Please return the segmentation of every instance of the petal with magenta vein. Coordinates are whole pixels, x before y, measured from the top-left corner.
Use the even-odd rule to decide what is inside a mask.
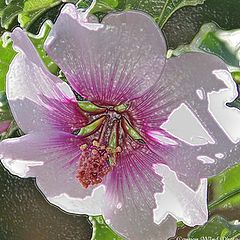
[[[9,139],[5,140],[0,143],[0,158],[5,167],[13,174],[23,177],[36,177],[37,183],[40,189],[46,197],[53,197],[65,193],[72,197],[84,197],[91,194],[92,189],[90,188],[87,190],[83,188],[75,177],[78,164],[79,157],[81,153],[79,146],[84,143],[83,139],[67,133],[54,131],[50,132],[44,132],[33,133],[17,138]]]
[[[11,110],[16,121],[20,128],[26,133],[33,131],[55,128],[59,130],[68,130],[66,126],[74,127],[76,119],[82,124],[85,120],[83,115],[78,107],[77,102],[73,93],[68,85],[49,72],[43,64],[34,47],[23,30],[17,28],[12,32],[12,37],[15,49],[19,51],[11,64],[7,77],[6,90],[7,96]],[[53,123],[57,118],[62,124],[57,125]],[[49,100],[45,104],[42,100],[44,98]]]
[[[162,34],[158,27],[148,15],[138,12],[125,12],[117,14],[111,14],[105,17],[101,23],[91,22],[81,13],[71,4],[67,4],[62,11],[54,26],[45,46],[47,52],[53,58],[63,71],[71,85],[76,91],[89,100],[100,103],[109,103],[114,104],[141,96],[146,90],[159,80],[165,61],[166,45]]]

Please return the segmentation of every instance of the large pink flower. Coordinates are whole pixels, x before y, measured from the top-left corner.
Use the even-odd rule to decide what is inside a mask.
[[[166,47],[163,35],[151,18],[143,13],[133,11],[107,15],[100,24],[86,12],[79,12],[72,4],[67,4],[63,9],[55,24],[45,45],[47,52],[63,71],[68,81],[69,85],[48,72],[30,41],[22,30],[18,28],[14,30],[12,37],[15,47],[18,52],[11,65],[7,78],[7,97],[16,122],[26,135],[22,137],[3,141],[0,145],[0,156],[4,165],[14,174],[24,177],[36,177],[38,185],[49,201],[70,212],[96,215],[103,214],[113,228],[129,239],[167,239],[175,234],[177,219],[191,226],[202,224],[207,220],[206,193],[206,177],[211,176],[238,162],[239,146],[229,139],[224,130],[217,124],[209,110],[208,93],[227,87],[218,77],[221,69],[224,77],[229,77],[224,64],[216,57],[203,54],[187,54],[178,58],[165,59]],[[173,111],[183,104],[191,110],[211,137],[212,141],[198,145],[181,140],[163,128]],[[78,102],[72,90],[85,99]],[[176,122],[178,126],[185,125],[181,122]],[[192,129],[185,129],[186,133]]]

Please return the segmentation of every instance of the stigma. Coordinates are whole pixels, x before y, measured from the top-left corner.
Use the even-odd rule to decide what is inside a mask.
[[[103,178],[112,170],[114,161],[116,164],[116,155],[120,153],[122,148],[118,147],[117,147],[115,151],[114,151],[110,148],[104,145],[100,145],[99,141],[94,140],[91,145],[84,144],[80,146],[81,154],[79,161],[79,164],[76,177],[84,188],[88,188],[91,185],[96,185],[103,182]]]

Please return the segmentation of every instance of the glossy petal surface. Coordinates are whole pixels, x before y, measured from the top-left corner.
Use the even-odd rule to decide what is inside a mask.
[[[54,197],[59,195],[65,193],[73,197],[84,197],[91,193],[91,189],[87,190],[82,188],[75,177],[75,172],[80,153],[79,146],[84,141],[80,138],[63,132],[51,131],[53,132],[32,133],[22,137],[13,139],[8,139],[1,142],[0,147],[0,157],[4,165],[8,169],[14,174],[23,177],[37,177],[37,183],[41,191],[48,197]]]
[[[21,29],[18,28],[13,31],[12,37],[15,47],[19,52],[11,64],[7,77],[7,96],[12,112],[17,123],[24,132],[39,131],[49,128],[56,128],[59,130],[69,130],[74,126],[76,127],[85,121],[85,120],[79,109],[74,95],[67,84],[63,82],[55,76],[49,73],[45,66],[44,66],[32,44],[26,35]],[[75,122],[77,118],[78,123]]]
[[[224,82],[218,79],[217,72],[221,71],[226,74],[226,66],[216,57],[205,54],[194,53],[192,54],[186,54],[180,57],[169,59],[166,64],[161,80],[156,87],[142,98],[135,100],[132,106],[135,118],[139,120],[139,125],[147,135],[153,131],[162,132],[161,125],[167,121],[172,111],[178,107],[183,103],[190,109],[210,135],[214,141],[214,144],[208,144],[204,146],[194,146],[178,139],[172,139],[178,144],[170,145],[168,151],[161,152],[161,143],[157,140],[157,145],[150,141],[151,149],[154,151],[165,161],[168,166],[176,172],[180,180],[184,181],[186,184],[196,190],[200,183],[200,179],[216,174],[224,169],[224,166],[227,167],[238,162],[238,159],[233,160],[233,152],[237,152],[236,145],[231,141],[223,130],[217,123],[208,108],[209,104],[208,93],[226,88]],[[198,158],[202,156],[206,156],[212,159],[214,163],[204,163]],[[222,151],[226,159],[231,155],[232,159],[227,160],[219,159],[214,155]],[[180,118],[178,125],[184,120]],[[203,94],[198,96],[198,90]],[[167,132],[167,137],[172,138]],[[231,149],[234,149],[231,154]]]
[[[104,18],[101,24],[97,23],[90,23],[85,15],[77,11],[73,5],[67,4],[63,10],[54,26],[46,45],[46,49],[48,53],[56,62],[64,72],[67,78],[75,90],[90,101],[101,103],[117,103],[131,100],[128,98],[135,98],[142,95],[147,89],[159,80],[165,60],[164,56],[166,51],[166,48],[163,36],[158,27],[148,15],[138,12],[127,12],[116,14],[111,14]]]
[[[117,163],[106,177],[103,186],[84,190],[75,178],[78,161],[81,153],[80,146],[86,141],[81,137],[77,137],[72,134],[73,130],[81,128],[87,121],[78,107],[75,97],[68,85],[49,73],[41,62],[32,45],[21,30],[16,29],[12,35],[15,46],[20,51],[11,65],[7,80],[7,93],[10,105],[17,123],[27,135],[20,138],[3,141],[0,145],[1,158],[5,166],[13,173],[24,177],[35,176],[39,187],[51,202],[70,212],[77,213],[104,214],[114,229],[130,239],[143,240],[167,239],[175,234],[177,219],[191,226],[204,223],[207,219],[206,196],[206,177],[216,174],[225,168],[238,162],[239,144],[234,144],[216,123],[208,108],[208,93],[227,87],[215,74],[220,68],[226,70],[225,65],[215,57],[204,54],[187,54],[177,58],[165,59],[166,46],[161,32],[151,18],[143,13],[133,11],[107,15],[100,24],[85,13],[77,11],[72,4],[67,4],[63,9],[46,43],[46,50],[61,68],[66,76],[72,88],[89,101],[102,105],[112,105],[122,103],[130,103],[126,116],[139,133],[140,139],[135,139],[127,134],[128,140],[121,146]],[[190,144],[173,136],[161,128],[175,109],[183,103],[192,111],[212,138],[215,143],[198,146]],[[212,162],[203,162],[199,156],[212,158]],[[161,134],[165,138],[165,144],[158,139]],[[117,118],[120,114],[112,113],[108,115]],[[157,133],[155,139],[150,133]],[[90,138],[90,143],[95,142]],[[219,156],[220,150],[223,156]],[[95,150],[87,146],[91,150]]]
[[[156,199],[157,207],[154,211],[154,218],[156,223],[161,223],[164,218],[169,214],[176,218],[178,222],[179,221],[183,221],[186,225],[190,226],[201,225],[208,221],[207,196],[207,179],[202,179],[198,189],[194,191],[182,182],[178,180],[175,172],[171,170],[165,165],[155,165],[156,172],[163,177],[164,189],[162,193],[156,195]]]
[[[130,239],[155,239],[163,239],[162,227],[154,223],[153,218],[153,210],[156,206],[154,194],[159,193],[163,191],[162,177],[155,173],[153,166],[153,163],[161,163],[161,160],[145,146],[141,147],[141,148],[129,150],[128,153],[123,152],[123,153],[118,160],[118,164],[108,176],[105,180],[107,201],[110,204],[104,208],[104,216],[110,220],[112,227]],[[169,237],[174,235],[175,221],[170,220],[166,222],[167,227],[164,231],[166,235],[165,237]]]
[[[207,107],[199,98],[196,91],[199,89],[204,92],[204,97],[205,99],[208,92],[217,91],[226,87],[226,85],[216,77],[213,72],[215,70],[227,70],[226,65],[221,60],[214,56],[200,53],[190,53],[192,54],[187,54],[177,57],[168,59],[165,66],[161,79],[149,90],[149,92],[142,97],[133,101],[132,108],[133,115],[139,122],[139,126],[145,126],[145,130],[159,128],[168,118],[172,111],[183,103],[189,105],[191,104],[193,109],[199,107],[203,108]]]

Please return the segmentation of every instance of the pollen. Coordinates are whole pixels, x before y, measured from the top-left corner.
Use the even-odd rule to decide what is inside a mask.
[[[80,146],[80,150],[84,151],[88,146],[87,144],[84,144]]]
[[[134,128],[134,124],[129,120],[127,112],[130,104],[121,104],[117,106],[111,106],[101,107],[100,111],[94,111],[100,107],[89,102],[81,102],[80,107],[89,117],[89,123],[81,128],[76,132],[72,133],[78,135],[81,139],[85,139],[85,143],[80,146],[80,155],[76,173],[76,177],[80,183],[85,189],[92,185],[96,185],[102,183],[107,175],[116,167],[120,164],[120,160],[125,150],[128,150],[128,140],[130,139],[132,144],[136,144],[136,146],[144,141],[138,130]]]
[[[110,154],[111,152],[112,154],[112,149],[109,147],[107,147],[106,150],[106,152]]]
[[[102,150],[105,150],[106,148],[107,147],[103,145],[99,148]]]
[[[120,146],[119,145],[116,149],[116,153],[120,153],[122,150]]]
[[[99,154],[98,150],[94,149],[92,151],[93,156],[94,155],[98,155]]]
[[[93,146],[98,147],[100,146],[99,142],[95,140],[93,142]]]
[[[104,177],[112,170],[112,168],[109,163],[109,155],[106,150],[106,145],[104,148],[95,142],[93,142],[91,146],[87,146],[82,147],[83,145],[79,148],[84,148],[83,152],[82,152],[79,160],[79,164],[77,172],[76,177],[82,185],[84,188],[88,188],[90,185],[94,185],[98,184],[102,182]]]

